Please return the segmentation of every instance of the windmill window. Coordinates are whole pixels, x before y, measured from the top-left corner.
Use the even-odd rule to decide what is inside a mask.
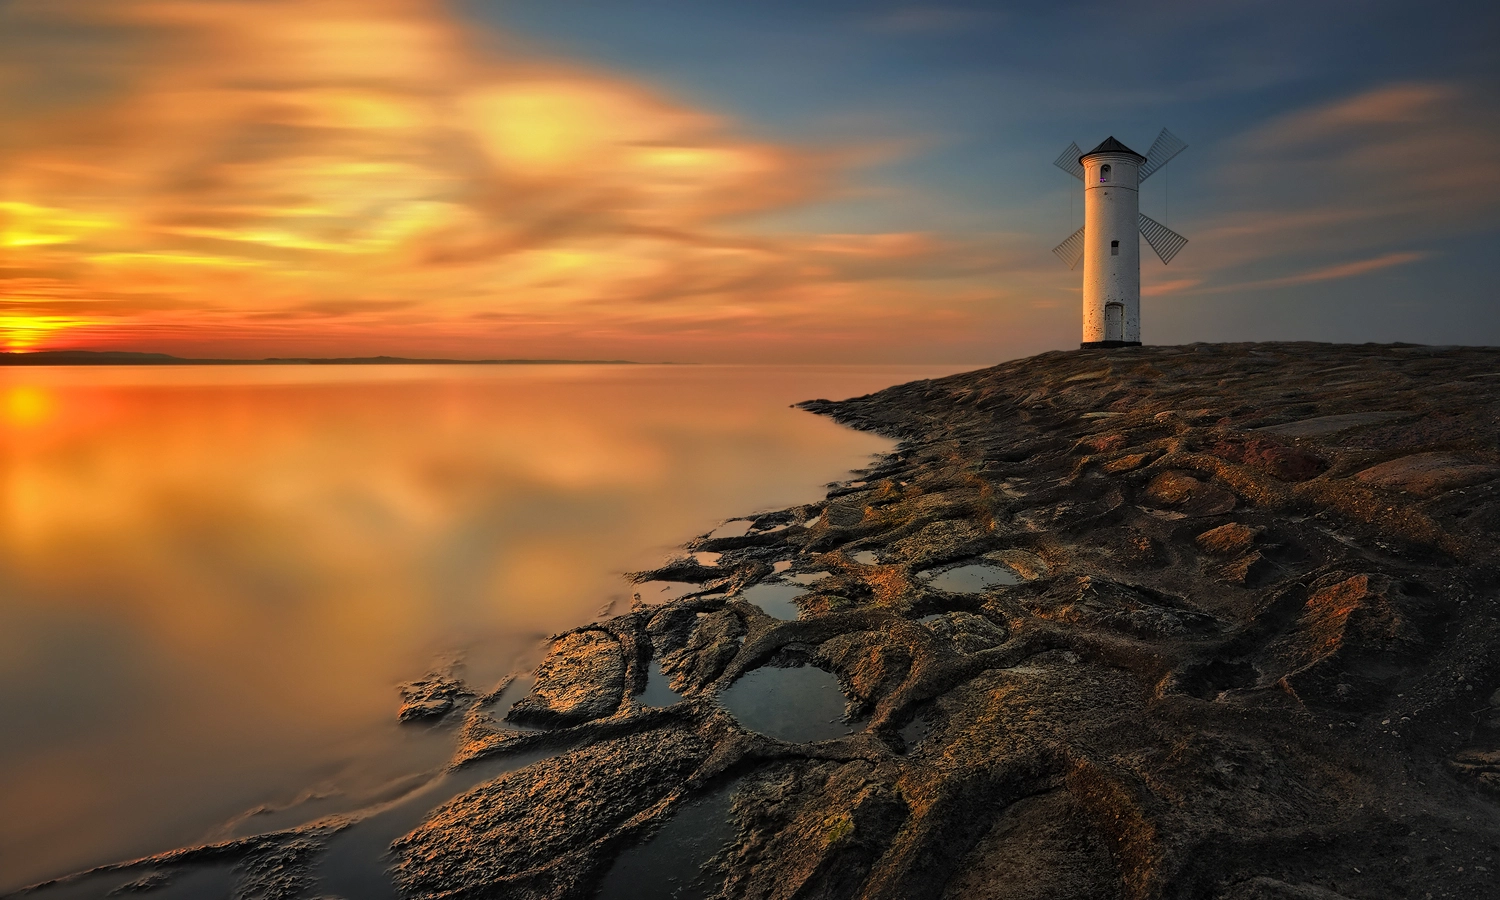
[[[1120,243],[1117,239],[1111,242],[1111,256],[1118,256]]]
[[[1100,183],[1107,182],[1110,180],[1112,169],[1111,164],[1105,164],[1101,166],[1100,173]]]

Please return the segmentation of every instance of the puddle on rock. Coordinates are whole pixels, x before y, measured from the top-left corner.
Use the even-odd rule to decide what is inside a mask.
[[[744,674],[720,694],[719,701],[747,729],[787,742],[805,742],[825,740],[850,734],[862,727],[844,722],[846,700],[834,675],[813,666],[780,667],[764,666]]]
[[[731,784],[687,802],[646,843],[626,850],[616,860],[606,876],[597,895],[598,900],[656,900],[663,897],[672,900],[701,900],[718,894],[718,888],[701,882],[702,867],[735,835],[730,815],[733,792]]]
[[[635,589],[645,603],[654,605],[679,599],[686,595],[701,590],[700,585],[684,582],[658,581],[649,581],[636,584]]]
[[[924,625],[945,617],[946,613],[934,613],[920,617],[917,622]]]
[[[785,580],[796,583],[800,585],[809,585],[817,582],[829,577],[830,573],[826,571],[816,571],[814,572],[802,573],[786,576]]]
[[[1021,580],[1011,571],[1003,567],[991,564],[972,563],[934,573],[923,572],[919,575],[930,587],[950,593],[980,593],[997,586],[1018,584]]]
[[[648,665],[648,678],[646,686],[638,698],[643,705],[651,707],[664,707],[673,705],[683,699],[682,695],[671,689],[670,684],[671,678],[661,671],[659,662],[654,661]]]
[[[692,554],[693,559],[700,565],[708,567],[716,567],[722,554],[717,552],[704,551],[700,551]]]
[[[744,599],[760,608],[774,618],[782,620],[794,620],[800,616],[800,610],[792,600],[807,593],[800,584],[791,584],[780,582],[765,582],[748,587],[743,593]]]
[[[851,559],[855,562],[861,565],[872,566],[878,564],[877,552],[869,550],[862,550],[851,555]]]
[[[773,564],[773,572],[778,575],[787,571],[792,567],[792,561],[778,561]]]
[[[747,520],[731,520],[717,527],[709,534],[710,538],[738,537],[747,534],[753,523]]]
[[[486,705],[486,709],[493,714],[495,720],[490,727],[503,732],[530,733],[540,732],[549,730],[548,728],[513,722],[505,718],[516,703],[531,693],[535,683],[535,674],[518,675],[507,688],[491,702]]]
[[[933,722],[919,717],[904,725],[899,731],[905,746],[905,752],[909,754],[916,746],[930,734],[933,729]]]

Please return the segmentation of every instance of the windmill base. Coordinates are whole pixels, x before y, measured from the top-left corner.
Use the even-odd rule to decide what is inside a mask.
[[[1141,346],[1141,342],[1137,341],[1107,340],[1102,341],[1086,342],[1080,343],[1080,349],[1101,349],[1125,347],[1136,347]]]

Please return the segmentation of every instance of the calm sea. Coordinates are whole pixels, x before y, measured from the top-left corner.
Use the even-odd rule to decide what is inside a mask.
[[[514,668],[534,665],[543,636],[593,618],[611,601],[627,609],[630,590],[620,573],[653,566],[725,518],[821,498],[823,486],[889,448],[888,442],[787,407],[800,399],[859,395],[888,385],[957,371],[955,367],[471,366],[286,367],[0,368],[0,811],[0,891],[76,869],[366,805],[441,767],[453,748],[451,729],[397,725],[397,684],[457,658],[468,683],[485,690]]]

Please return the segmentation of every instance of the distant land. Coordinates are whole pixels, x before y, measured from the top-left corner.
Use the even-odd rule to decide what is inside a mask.
[[[411,365],[415,364],[466,365],[576,365],[587,364],[632,365],[637,363],[627,360],[513,359],[426,359],[385,356],[366,357],[229,359],[217,358],[200,359],[176,357],[169,354],[122,351],[59,350],[22,353],[0,352],[0,366],[95,365]]]

